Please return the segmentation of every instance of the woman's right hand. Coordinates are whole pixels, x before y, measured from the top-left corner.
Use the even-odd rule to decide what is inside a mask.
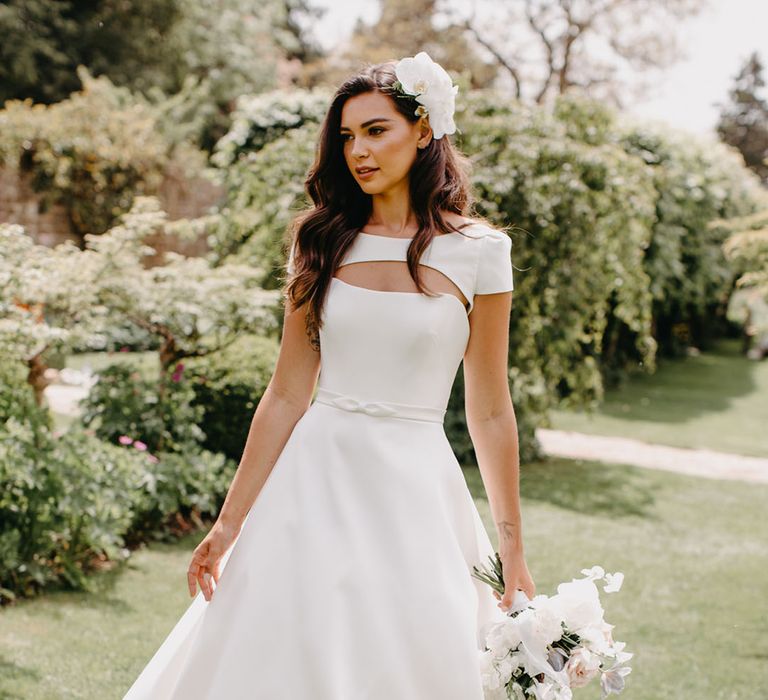
[[[221,559],[237,537],[239,530],[224,525],[217,521],[206,536],[195,549],[187,573],[190,596],[194,597],[196,593],[196,583],[198,583],[206,601],[210,601],[214,590],[211,585],[211,579],[218,585],[220,573]]]

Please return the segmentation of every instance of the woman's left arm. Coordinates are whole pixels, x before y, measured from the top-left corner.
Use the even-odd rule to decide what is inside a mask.
[[[465,409],[468,429],[475,451],[497,532],[505,582],[505,592],[498,606],[504,610],[511,606],[516,590],[521,588],[531,600],[535,594],[535,585],[525,564],[519,489],[519,449],[517,423],[509,389],[508,375],[509,325],[511,309],[512,292],[475,295],[470,316],[470,335],[463,363],[465,390]]]

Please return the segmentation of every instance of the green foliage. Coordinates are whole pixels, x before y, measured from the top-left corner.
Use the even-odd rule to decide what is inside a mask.
[[[275,339],[252,336],[243,336],[226,349],[202,358],[191,358],[183,367],[185,380],[191,384],[195,394],[192,404],[204,412],[201,421],[205,432],[204,447],[214,452],[222,453],[239,464],[254,412],[271,378],[277,358],[279,347]]]
[[[746,340],[756,340],[758,346],[766,347],[768,339],[768,207],[758,211],[751,215],[727,220],[719,220],[711,222],[711,228],[719,230],[721,234],[727,236],[723,245],[724,254],[736,271],[735,291],[730,297],[728,307],[728,317],[741,323],[744,327]],[[764,350],[757,348],[757,357],[762,357]]]
[[[208,239],[211,249],[210,258],[216,266],[226,262],[246,264],[259,264],[271,272],[263,280],[264,289],[278,289],[280,280],[275,274],[283,259],[283,240],[276,232],[284,233],[295,214],[306,207],[307,201],[303,185],[306,169],[311,159],[317,128],[309,124],[301,128],[289,131],[284,138],[269,144],[261,150],[242,158],[234,165],[229,167],[226,174],[228,196],[219,211],[220,220]]]
[[[88,248],[85,260],[92,259],[98,298],[111,312],[150,332],[159,342],[161,377],[185,357],[205,355],[227,346],[243,332],[268,331],[275,328],[274,306],[279,294],[262,288],[261,282],[265,275],[262,265],[256,262],[245,264],[232,262],[214,267],[204,258],[188,258],[172,252],[165,252],[166,264],[147,268],[143,262],[144,255],[155,251],[143,243],[145,235],[165,226],[166,216],[154,198],[137,198],[131,211],[125,215],[123,223],[100,236],[86,235]]]
[[[92,79],[85,69],[79,69],[84,88],[63,102],[49,106],[9,100],[0,114],[0,162],[31,174],[33,187],[41,193],[43,206],[59,203],[66,207],[73,227],[80,234],[103,232],[113,224],[121,213],[128,210],[136,194],[149,194],[157,191],[172,155],[171,149],[159,130],[157,116],[147,104],[136,100],[127,89],[115,87],[106,77]],[[192,163],[192,153],[188,148],[185,155]]]
[[[275,232],[284,232],[295,214],[309,204],[303,187],[306,172],[313,159],[319,123],[323,116],[329,95],[323,92],[276,91],[269,94],[240,100],[234,117],[232,130],[217,145],[211,161],[219,167],[219,181],[227,189],[227,196],[218,213],[218,223],[209,235],[210,256],[215,265],[230,259],[250,264],[260,263],[270,272],[263,282],[266,289],[277,289],[281,284],[276,272],[283,261],[282,239]]]
[[[145,473],[140,496],[140,502],[135,512],[131,528],[126,537],[128,544],[150,540],[172,541],[177,534],[193,527],[200,527],[205,519],[215,518],[218,514],[238,465],[222,454],[203,449],[190,449],[180,453],[162,453]]]
[[[117,84],[139,89],[167,82],[167,66],[178,60],[178,49],[169,42],[169,35],[179,19],[183,4],[176,0],[134,0],[128,3],[111,0],[92,2],[33,0],[9,0],[0,5],[0,76],[0,104],[9,99],[30,99],[42,103],[53,103],[63,100],[79,87],[75,68],[84,64],[95,74],[104,74]]]
[[[211,161],[220,168],[225,168],[233,164],[239,158],[261,149],[285,135],[289,130],[298,129],[307,124],[317,125],[322,121],[332,94],[327,88],[317,88],[310,90],[274,90],[260,95],[242,95],[237,99],[236,108],[232,114],[232,124],[230,130],[217,143]]]
[[[151,454],[162,450],[168,452],[182,452],[195,447],[206,438],[201,426],[203,408],[192,404],[195,395],[191,383],[176,373],[167,379],[167,383],[158,390],[157,378],[147,378],[127,363],[110,365],[99,371],[97,380],[81,403],[83,411],[81,418],[83,425],[92,429],[97,437],[116,445],[122,435],[142,443]]]
[[[26,380],[26,371],[23,365],[18,359],[2,352],[0,364],[0,428],[12,420],[28,426],[35,433],[46,430],[52,430],[53,426],[52,419],[48,411],[38,406],[34,400],[34,396]]]
[[[195,442],[205,437],[194,422],[201,410],[191,406],[192,391],[189,384],[158,402],[148,382],[143,385],[129,368],[108,367],[94,392],[104,400],[100,431],[84,430],[79,425],[61,435],[53,432],[49,412],[35,404],[21,364],[0,364],[0,603],[30,595],[51,587],[90,589],[89,574],[128,559],[130,546],[148,539],[167,539],[218,514],[237,465],[224,455],[200,448]],[[130,444],[115,444],[97,434],[130,433],[133,426],[148,426],[165,438],[166,447],[179,451],[152,453],[151,445],[131,439]],[[130,395],[132,386],[139,387],[143,395]],[[117,376],[128,382],[120,386]]]
[[[574,405],[592,404],[602,396],[601,366],[613,360],[611,334],[621,329],[629,337],[631,351],[639,360],[652,366],[655,346],[651,332],[649,281],[641,265],[648,242],[653,212],[653,194],[646,167],[607,139],[608,121],[603,111],[591,104],[581,110],[575,101],[562,103],[553,115],[514,103],[504,103],[489,93],[473,93],[463,118],[475,126],[467,130],[462,145],[482,165],[472,177],[483,214],[503,224],[514,223],[512,256],[516,271],[510,342],[513,393],[520,394],[522,413],[532,410],[532,424],[546,424],[546,411],[559,399]]]
[[[745,215],[753,211],[760,197],[758,179],[747,170],[736,152],[718,143],[707,143],[685,133],[665,131],[642,124],[628,124],[621,133],[622,147],[649,165],[655,196],[655,220],[652,225],[650,242],[643,263],[650,280],[650,291],[653,298],[654,336],[667,355],[684,354],[686,347],[692,344],[708,347],[716,336],[723,332],[724,302],[732,289],[735,270],[723,253],[724,231],[708,225],[714,220]]]
[[[87,587],[87,574],[97,569],[104,560],[120,561],[127,557],[122,535],[130,526],[144,471],[146,456],[107,444],[84,433],[72,432],[56,437],[46,429],[11,418],[0,429],[0,587],[0,599],[29,595],[46,586],[62,584],[75,588]]]

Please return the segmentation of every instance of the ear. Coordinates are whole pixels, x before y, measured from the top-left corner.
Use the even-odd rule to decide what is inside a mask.
[[[433,133],[428,121],[428,115],[421,115],[418,125],[419,131],[419,137],[417,143],[417,148],[422,149],[429,145],[431,141]]]

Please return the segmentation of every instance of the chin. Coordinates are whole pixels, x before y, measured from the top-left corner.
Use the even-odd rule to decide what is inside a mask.
[[[378,194],[384,191],[387,188],[378,183],[363,182],[359,182],[361,189],[368,194]]]

